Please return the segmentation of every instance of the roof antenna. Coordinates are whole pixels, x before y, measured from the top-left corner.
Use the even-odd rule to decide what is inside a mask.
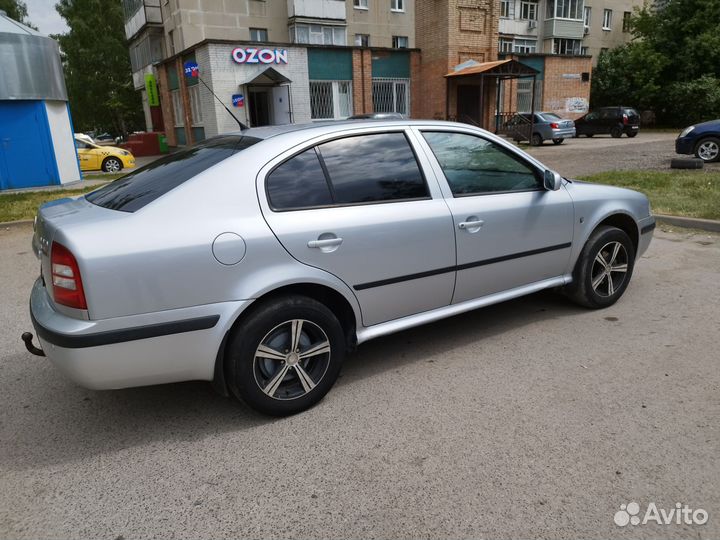
[[[250,128],[241,122],[230,110],[225,104],[212,90],[199,75],[199,67],[197,63],[193,61],[187,61],[183,66],[186,79],[187,78],[197,78],[215,98],[238,124],[242,132]]]

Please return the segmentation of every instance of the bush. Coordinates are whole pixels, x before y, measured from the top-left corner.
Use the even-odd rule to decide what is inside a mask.
[[[684,82],[676,82],[669,85],[667,89],[667,94],[656,110],[660,121],[665,124],[677,127],[681,127],[704,121],[720,118],[720,79],[709,75],[705,75],[696,80]]]

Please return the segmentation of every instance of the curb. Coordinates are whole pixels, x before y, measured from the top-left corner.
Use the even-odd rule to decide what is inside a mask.
[[[18,227],[26,225],[32,225],[34,220],[18,220],[16,221],[4,222],[0,222],[0,228],[11,228]]]
[[[656,221],[666,224],[678,227],[698,229],[707,231],[720,233],[720,221],[707,219],[697,218],[662,215],[655,215]]]

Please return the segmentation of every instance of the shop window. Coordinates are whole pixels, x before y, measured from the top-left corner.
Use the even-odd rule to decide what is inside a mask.
[[[174,123],[175,127],[180,127],[184,126],[184,110],[182,104],[182,99],[181,94],[179,89],[170,92],[172,101],[173,109]]]
[[[370,36],[367,34],[355,34],[355,44],[356,46],[365,47],[369,47],[370,45]]]
[[[391,0],[391,11],[402,12],[406,11],[405,10],[405,4],[404,0]]]
[[[352,115],[352,85],[351,81],[310,81],[310,94],[311,116],[312,120],[329,119],[337,119],[346,118]]]
[[[383,113],[399,113],[405,115],[409,115],[409,79],[373,78],[373,98],[374,112]]]
[[[250,28],[250,40],[257,42],[268,42],[268,30],[264,28]]]
[[[604,9],[603,18],[603,24],[602,29],[605,30],[611,30],[612,28],[612,10],[610,9]]]
[[[194,85],[189,87],[188,86],[188,90],[190,101],[192,124],[194,126],[199,126],[203,124],[203,120],[201,103],[200,98],[200,85]]]
[[[537,13],[538,3],[535,1],[521,1],[521,19],[528,20],[537,20]]]
[[[406,36],[393,36],[392,39],[392,47],[395,48],[408,48],[408,37]]]

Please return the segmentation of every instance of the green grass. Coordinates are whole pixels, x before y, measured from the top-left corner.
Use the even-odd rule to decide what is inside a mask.
[[[679,171],[620,171],[606,172],[579,178],[582,180],[628,188],[645,193],[651,201],[652,213],[712,219],[720,219],[720,170]]]
[[[0,223],[19,220],[32,219],[35,215],[39,206],[46,202],[67,197],[71,197],[85,193],[100,187],[96,185],[78,189],[64,189],[26,192],[21,193],[3,194],[0,195]]]

